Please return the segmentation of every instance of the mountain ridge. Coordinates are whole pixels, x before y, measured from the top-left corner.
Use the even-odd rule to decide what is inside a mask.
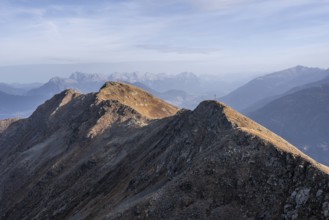
[[[227,106],[215,101],[204,101],[194,110],[183,110],[155,119],[151,119],[117,100],[109,99],[103,96],[99,100],[98,93],[80,94],[72,90],[67,90],[53,97],[37,109],[30,118],[4,123],[0,136],[0,208],[1,218],[8,219],[36,218],[107,219],[206,219],[295,218],[324,219],[329,217],[329,184],[329,174],[328,167],[322,165],[309,158],[281,138]],[[122,83],[109,83],[105,88],[115,86],[109,91],[120,91]],[[128,90],[124,90],[123,99],[129,98],[133,102]],[[135,87],[124,84],[132,90],[138,93]],[[103,87],[99,93],[105,92]]]
[[[107,82],[100,90],[97,95],[98,100],[105,100],[109,99],[112,100],[116,100],[123,104],[128,106],[134,109],[143,115],[147,117],[152,119],[166,117],[164,116],[169,116],[175,114],[178,110],[178,108],[166,103],[159,99],[154,97],[148,93],[134,86],[122,83],[116,82]]]

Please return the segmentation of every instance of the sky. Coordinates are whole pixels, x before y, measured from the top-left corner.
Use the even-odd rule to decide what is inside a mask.
[[[94,71],[131,71],[172,72],[189,71],[198,73],[215,74],[233,73],[237,74],[275,71],[293,66],[300,65],[328,68],[329,48],[329,0],[168,0],[164,1],[146,0],[7,0],[0,0],[0,68],[11,66],[24,66],[25,72],[29,72],[28,65],[43,65],[47,64],[64,66],[82,64],[110,64],[104,69],[95,67]],[[70,71],[71,69],[62,68],[61,71]],[[41,72],[48,71],[44,68]]]

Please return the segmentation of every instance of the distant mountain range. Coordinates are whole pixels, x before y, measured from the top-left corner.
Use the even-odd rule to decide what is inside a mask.
[[[45,102],[27,119],[0,120],[0,218],[14,220],[31,219],[209,219],[329,219],[329,168],[312,159],[280,137],[229,107],[216,101],[203,101],[193,110],[180,109],[132,85],[115,82],[108,82],[96,93],[82,94],[73,90],[65,90]]]
[[[308,84],[303,86],[297,87],[288,92],[284,95],[272,101],[261,108],[250,113],[249,116],[253,119],[281,136],[320,162],[329,165],[329,83],[329,77],[328,77],[317,82]]]
[[[43,97],[36,96],[16,95],[8,94],[1,91],[0,92],[0,119],[8,118],[27,117],[35,110],[38,105],[44,101]]]
[[[55,77],[51,79],[45,84],[37,88],[35,88],[27,92],[28,95],[41,95],[47,98],[49,98],[58,93],[66,89],[74,89],[79,91],[83,93],[91,92],[95,92],[107,81],[107,77],[100,74],[89,74],[77,72],[70,75],[69,78],[65,78]]]
[[[234,91],[220,99],[224,101],[246,114],[256,121],[280,135],[319,161],[329,165],[329,141],[328,112],[327,99],[329,80],[329,71],[323,69],[298,66],[286,70],[280,71],[257,78],[243,85]],[[100,74],[89,74],[78,72],[71,74],[69,78],[54,77],[45,84],[32,89],[28,86],[0,84],[0,89],[7,90],[13,93],[0,92],[0,118],[28,117],[36,108],[46,100],[66,89],[74,89],[82,93],[96,92],[107,80],[122,81],[146,90],[153,95],[181,108],[194,109],[200,101],[207,99],[214,99],[216,94],[215,84],[219,82],[217,87],[221,87],[220,80],[216,78],[212,81],[190,73],[184,73],[176,75],[141,73],[115,73],[108,76]]]
[[[201,100],[214,98],[214,96],[224,94],[233,89],[238,84],[234,83],[225,83],[218,77],[213,77],[211,81],[208,76],[199,77],[192,73],[182,73],[177,75],[144,73],[114,73],[109,75],[99,74],[91,74],[76,72],[66,78],[54,77],[46,83],[42,85],[37,84],[21,85],[16,85],[0,84],[0,90],[11,95],[17,95],[22,97],[16,97],[9,102],[13,102],[16,100],[24,99],[29,100],[31,104],[25,106],[17,103],[18,107],[14,109],[6,102],[2,103],[2,109],[0,113],[0,118],[11,117],[16,117],[17,111],[21,117],[28,117],[37,106],[54,95],[66,89],[74,89],[82,93],[97,92],[102,85],[107,81],[117,81],[124,82],[136,85],[165,100],[177,106],[185,108],[193,109]]]
[[[24,95],[31,89],[38,87],[42,85],[41,83],[37,83],[21,84],[12,84],[0,83],[0,91],[4,92],[8,94],[15,95]]]
[[[42,85],[35,84],[23,85],[16,85],[0,84],[0,91],[12,95],[18,95],[31,101],[32,104],[26,109],[23,104],[20,108],[12,109],[4,103],[2,105],[2,110],[0,118],[9,117],[14,117],[18,111],[22,117],[28,116],[37,106],[47,99],[60,92],[66,89],[74,89],[82,93],[97,92],[99,87],[107,81],[120,81],[136,85],[165,100],[177,106],[190,109],[195,108],[200,101],[208,99],[215,99],[237,87],[240,83],[232,83],[224,82],[220,77],[210,76],[196,76],[195,74],[187,72],[175,75],[170,75],[163,73],[158,74],[148,73],[139,73],[135,72],[129,73],[114,73],[109,75],[99,74],[91,74],[76,72],[66,78],[54,77],[46,83]],[[254,111],[265,105],[271,101],[279,97],[289,90],[323,78],[329,74],[327,70],[298,66],[296,67],[259,77],[240,87],[229,94],[219,99],[238,110],[246,113]],[[12,115],[4,114],[4,111],[8,112],[12,112]],[[17,98],[12,100],[18,100]]]
[[[279,97],[294,88],[300,86],[317,81],[323,79],[329,75],[329,71],[324,69],[316,68],[312,68],[301,66],[296,66],[288,69],[262,76],[252,80],[251,81],[219,99],[220,100],[241,112],[246,113],[253,111],[265,105],[271,101]]]

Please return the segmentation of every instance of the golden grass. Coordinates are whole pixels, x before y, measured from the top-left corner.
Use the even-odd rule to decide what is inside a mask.
[[[252,135],[257,136],[267,141],[272,144],[277,148],[282,151],[291,153],[295,156],[299,156],[302,157],[321,170],[329,174],[329,167],[319,163],[302,152],[294,146],[273,132],[262,126],[245,116],[239,113],[233,109],[221,103],[217,103],[223,108],[224,115],[225,114],[230,122],[238,129],[242,131]]]
[[[109,82],[98,92],[97,96],[99,100],[116,100],[123,104],[128,106],[132,108],[144,116],[151,119],[158,119],[170,116],[176,114],[179,109],[176,107],[160,99],[155,97],[144,91],[134,86],[122,83],[116,82]]]

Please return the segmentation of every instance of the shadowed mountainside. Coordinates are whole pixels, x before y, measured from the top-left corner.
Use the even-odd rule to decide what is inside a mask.
[[[2,121],[0,125],[0,211],[2,219],[167,219],[249,219],[253,218],[274,219],[325,219],[329,217],[329,168],[316,162],[273,133],[223,104],[213,101],[203,101],[194,111],[177,109],[135,87],[120,83],[107,83],[99,92],[83,95],[69,89],[55,96],[37,109],[30,118],[22,120]]]
[[[32,96],[16,95],[8,94],[1,91],[0,92],[0,119],[5,118],[11,118],[19,116],[20,117],[30,115],[40,103],[42,103],[43,98],[38,96],[36,96],[30,97]]]
[[[306,153],[322,163],[329,165],[329,93],[329,85],[328,80],[321,80],[321,81],[300,87],[295,89],[284,96],[273,101],[261,108],[249,114],[250,117],[261,124],[265,126],[297,146]]]
[[[263,76],[254,79],[225,96],[219,99],[221,101],[231,106],[237,110],[246,113],[253,111],[265,105],[271,101],[279,97],[293,88],[299,86],[303,85],[323,79],[329,75],[329,71],[324,69],[316,68],[312,68],[301,66],[296,66],[288,69],[276,72]]]

